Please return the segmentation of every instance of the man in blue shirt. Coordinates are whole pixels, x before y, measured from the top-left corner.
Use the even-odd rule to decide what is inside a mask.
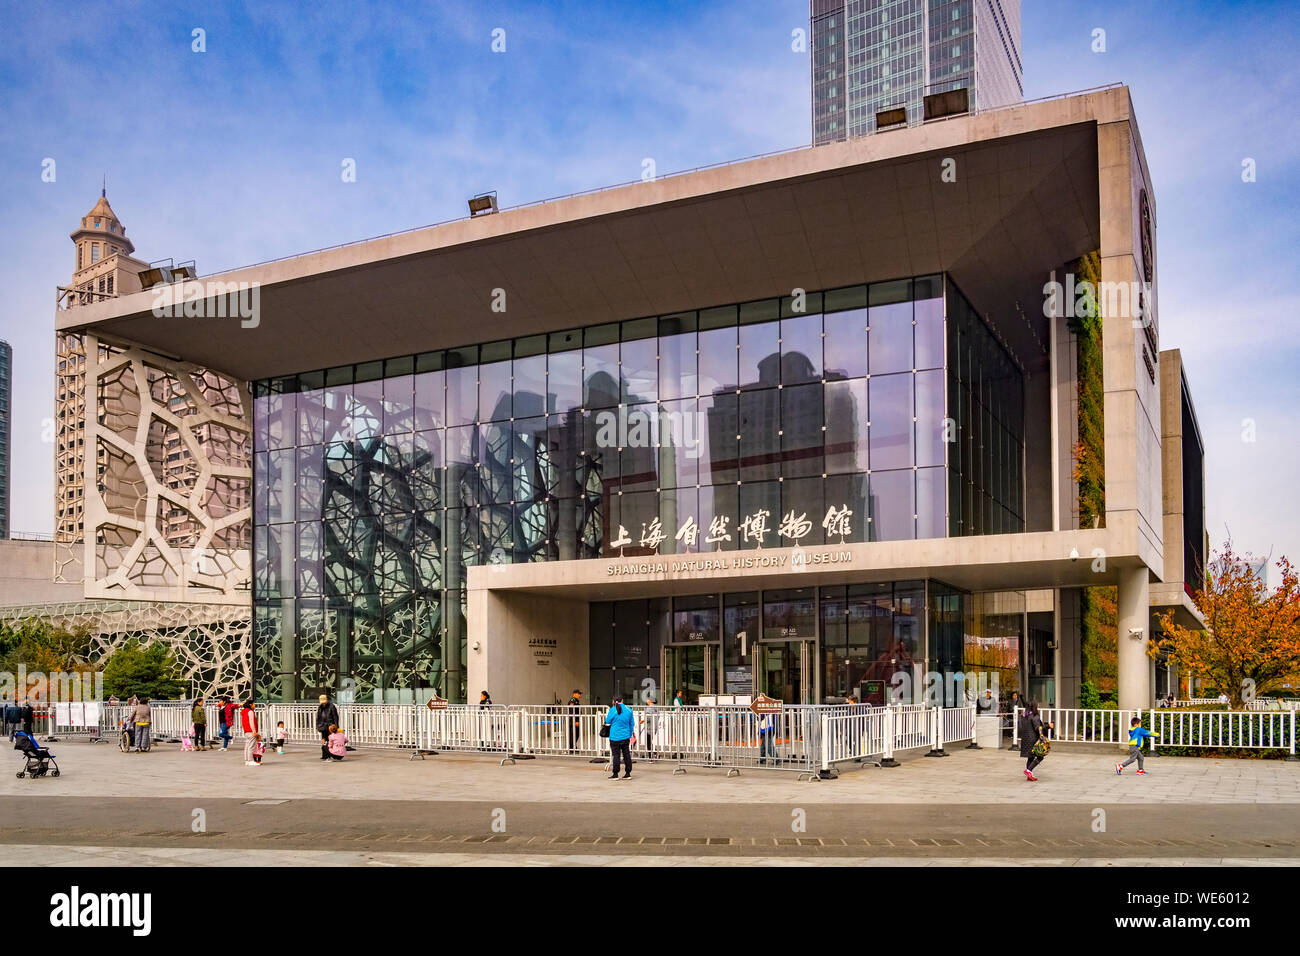
[[[609,708],[604,723],[609,726],[609,739],[612,758],[612,774],[610,779],[617,779],[619,775],[620,757],[625,768],[623,779],[630,778],[632,765],[630,750],[631,743],[635,741],[635,721],[631,708],[625,705],[621,695],[615,695],[613,706]]]
[[[1129,741],[1129,757],[1125,762],[1116,764],[1116,773],[1121,774],[1124,767],[1136,760],[1138,764],[1137,774],[1144,774],[1142,746],[1146,738],[1159,737],[1142,727],[1140,718],[1135,716],[1131,721]]]

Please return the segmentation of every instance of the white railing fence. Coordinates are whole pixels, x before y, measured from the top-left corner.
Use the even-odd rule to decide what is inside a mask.
[[[1290,756],[1296,756],[1296,711],[1157,711],[1148,712],[1149,729],[1156,735],[1151,742],[1152,753],[1163,747],[1265,749],[1286,750]]]
[[[1132,720],[1135,716],[1155,737],[1150,744],[1153,754],[1163,747],[1234,749],[1286,750],[1293,758],[1296,754],[1297,710],[1205,711],[1158,709],[1134,710],[1115,710],[1042,708],[1039,713],[1045,724],[1052,724],[1049,734],[1051,741],[1074,743],[1096,743],[1114,746],[1127,745]],[[1017,707],[1013,727],[1013,742],[1019,742],[1019,719],[1023,711]]]

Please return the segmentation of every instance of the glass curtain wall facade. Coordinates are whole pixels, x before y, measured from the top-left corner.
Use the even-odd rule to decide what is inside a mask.
[[[7,539],[11,534],[10,518],[11,433],[12,411],[12,350],[7,342],[0,340],[0,539]]]
[[[464,699],[465,569],[474,565],[940,537],[950,534],[952,430],[946,389],[981,382],[987,356],[953,379],[944,349],[974,347],[979,319],[951,283],[936,275],[639,319],[287,376],[254,384],[254,594],[256,688],[261,699],[300,699],[354,680],[359,696],[432,687],[453,701]],[[945,311],[960,303],[969,320],[965,335],[945,333]]]
[[[966,299],[950,283],[948,307],[948,407],[957,431],[949,459],[949,535],[953,537],[978,534],[1016,533],[1024,530],[1024,389],[1023,374]]]

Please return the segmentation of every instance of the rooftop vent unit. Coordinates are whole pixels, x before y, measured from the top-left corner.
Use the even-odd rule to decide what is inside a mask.
[[[875,122],[877,131],[900,126],[905,126],[907,122],[907,114],[905,106],[880,111],[875,114]]]
[[[949,91],[925,96],[923,101],[925,121],[961,114],[969,112],[969,91],[965,88],[960,88]]]
[[[195,261],[190,260],[174,265],[172,259],[152,261],[149,268],[137,274],[143,290],[148,290],[158,286],[197,277]]]
[[[499,212],[496,193],[493,191],[470,198],[468,202],[470,217],[476,217],[482,215],[494,214]]]

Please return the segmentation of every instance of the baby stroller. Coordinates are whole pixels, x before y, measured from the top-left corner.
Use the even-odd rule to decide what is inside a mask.
[[[46,748],[41,747],[31,735],[21,731],[14,734],[14,749],[23,753],[26,761],[25,769],[15,774],[19,779],[28,776],[34,779],[46,774],[52,764],[53,768],[52,776],[57,777],[61,775],[53,754]]]

